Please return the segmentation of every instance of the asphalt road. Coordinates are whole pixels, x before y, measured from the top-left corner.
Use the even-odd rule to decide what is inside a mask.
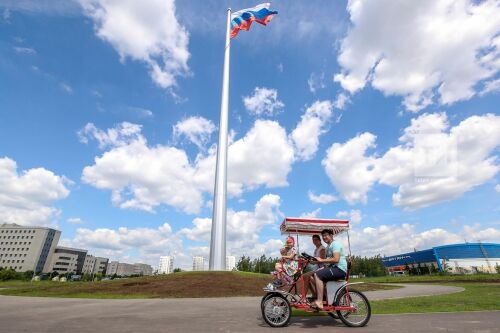
[[[327,317],[293,317],[289,327],[281,329],[272,329],[263,322],[260,312],[260,299],[253,297],[202,299],[161,299],[125,300],[66,299],[0,296],[0,333],[34,332],[38,333],[71,332],[104,332],[108,333],[145,332],[265,332],[354,332],[474,332],[481,333],[500,332],[500,311],[490,312],[447,313],[373,316],[368,325],[362,329],[348,328],[341,323]]]

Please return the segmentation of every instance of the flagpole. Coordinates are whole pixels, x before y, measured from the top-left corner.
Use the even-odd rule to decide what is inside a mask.
[[[210,251],[209,270],[226,270],[226,222],[227,178],[227,164],[228,142],[228,112],[230,49],[230,38],[231,8],[227,9],[227,24],[224,59],[223,76],[220,116],[219,133],[219,137],[217,149],[216,171],[214,191],[213,212]]]

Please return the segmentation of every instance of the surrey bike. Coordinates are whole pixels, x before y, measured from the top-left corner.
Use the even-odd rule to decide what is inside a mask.
[[[303,271],[311,261],[315,261],[315,258],[303,252],[298,258],[298,269],[292,281],[289,285],[279,289],[275,288],[272,284],[268,284],[264,289],[266,293],[263,297],[261,303],[262,316],[266,323],[273,327],[283,327],[290,323],[292,308],[308,311],[316,311],[311,305],[311,301],[305,293]],[[338,318],[346,325],[352,327],[361,327],[367,324],[371,316],[371,307],[367,298],[362,292],[350,287],[363,282],[355,283],[349,283],[349,277],[352,266],[350,258],[350,243],[349,245],[348,270],[345,280],[327,282],[325,290],[326,297],[323,301],[323,309],[319,311],[327,313],[333,318]],[[285,218],[280,228],[282,234],[312,235],[321,233],[323,229],[332,229],[335,237],[347,231],[347,237],[349,242],[349,221],[345,220],[293,218]]]

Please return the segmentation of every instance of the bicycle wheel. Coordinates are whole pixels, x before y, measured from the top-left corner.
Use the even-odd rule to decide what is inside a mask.
[[[267,293],[262,297],[261,302],[261,310],[262,310],[264,306],[264,302],[275,293],[269,292]]]
[[[334,312],[328,312],[328,314],[331,318],[335,319],[339,319],[339,316]]]
[[[371,315],[371,307],[369,302],[365,295],[359,291],[354,289],[349,289],[349,292],[344,291],[338,296],[336,304],[339,306],[350,306],[354,308],[354,311],[344,310],[338,310],[337,313],[341,321],[346,325],[352,327],[361,327],[366,325],[370,319]]]
[[[283,295],[279,294],[272,294],[264,300],[261,310],[262,310],[262,316],[266,323],[272,327],[283,327],[288,325],[291,318],[291,307],[289,302]]]

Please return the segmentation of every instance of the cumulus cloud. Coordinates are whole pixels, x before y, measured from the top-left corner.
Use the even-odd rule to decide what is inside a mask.
[[[93,19],[97,36],[112,45],[119,54],[122,61],[128,57],[146,64],[152,79],[159,87],[168,88],[176,86],[176,77],[189,74],[188,60],[190,56],[188,49],[189,36],[187,31],[178,21],[176,17],[176,8],[174,0],[152,0],[144,2],[140,2],[133,0],[79,0],[85,14]]]
[[[332,202],[336,201],[339,199],[335,195],[323,193],[318,195],[315,195],[312,191],[308,191],[308,196],[309,200],[315,203],[322,204],[328,204]]]
[[[266,194],[257,202],[253,211],[235,211],[228,208],[227,217],[227,250],[229,254],[237,256],[248,255],[256,256],[264,253],[260,250],[266,250],[266,256],[270,253],[277,255],[279,249],[282,245],[281,241],[269,240],[262,244],[259,241],[259,236],[263,228],[267,226],[276,226],[283,214],[279,211],[280,203],[280,196],[273,194]],[[211,218],[195,218],[193,221],[193,228],[182,228],[178,234],[193,241],[206,242],[210,242],[211,224]]]
[[[349,211],[339,211],[336,215],[340,218],[346,218],[350,221],[350,225],[353,226],[354,226],[360,223],[362,219],[362,211],[353,209]]]
[[[388,95],[404,96],[404,106],[411,111],[418,111],[435,102],[438,95],[440,104],[449,104],[473,97],[477,92],[477,85],[497,75],[500,68],[498,57],[500,53],[500,22],[497,18],[500,14],[500,8],[497,1],[491,0],[478,2],[470,0],[421,1],[395,3],[389,0],[372,1],[350,0],[347,8],[349,12],[352,25],[342,42],[338,60],[342,70],[333,77],[346,90],[352,93],[357,92],[368,84]]]
[[[204,193],[211,194],[213,190],[216,150],[214,145],[206,153],[198,155],[194,162],[190,162],[187,153],[183,150],[165,145],[149,146],[146,139],[141,133],[141,126],[129,123],[123,123],[106,131],[98,129],[92,124],[87,124],[79,133],[80,139],[83,143],[95,138],[101,148],[107,148],[103,155],[95,158],[94,165],[85,167],[82,174],[82,181],[98,188],[111,190],[113,203],[122,208],[131,208],[152,211],[161,204],[167,204],[188,213],[198,213],[204,202]],[[228,190],[230,195],[239,196],[244,192],[261,186],[272,187],[287,186],[287,176],[291,170],[291,166],[294,161],[294,150],[288,139],[285,131],[277,122],[258,120],[246,135],[230,144],[228,158]]]
[[[413,120],[400,139],[401,144],[391,148],[381,157],[367,153],[368,149],[374,148],[376,137],[370,133],[362,133],[342,144],[336,143],[330,147],[322,163],[329,178],[344,199],[351,203],[366,202],[368,192],[376,182],[398,188],[398,192],[393,194],[393,204],[409,211],[456,198],[475,187],[493,178],[499,170],[498,160],[494,153],[500,142],[500,117],[492,114],[480,116],[472,116],[464,120],[454,127],[450,128],[445,112],[444,113],[425,114]]]
[[[202,117],[197,116],[193,116],[183,120],[179,122],[173,126],[173,134],[175,139],[184,137],[194,144],[200,149],[204,149],[204,148],[209,140],[211,135],[215,130],[216,128],[212,121]]]
[[[321,212],[321,208],[318,208],[314,210],[313,211],[304,213],[299,216],[302,218],[318,218],[320,216]]]
[[[59,210],[51,205],[57,201],[66,198],[70,192],[67,186],[71,182],[63,176],[59,176],[50,171],[43,168],[35,168],[18,172],[16,162],[9,158],[5,157],[0,159],[0,221],[10,223],[16,223],[22,225],[31,225],[54,226],[57,218],[59,214]]]
[[[246,109],[252,114],[258,116],[270,116],[274,115],[278,112],[283,109],[284,103],[278,100],[278,94],[277,90],[263,87],[256,87],[253,94],[254,95],[243,97],[243,101]]]
[[[500,230],[492,228],[487,228],[481,229],[481,225],[465,226],[459,232],[452,232],[439,228],[434,228],[422,231],[418,231],[415,225],[405,223],[401,225],[383,225],[376,227],[368,227],[361,229],[356,228],[350,231],[350,236],[352,251],[354,255],[371,256],[378,254],[389,256],[406,252],[411,252],[415,249],[420,250],[428,249],[432,247],[449,244],[463,243],[465,237],[469,241],[498,242],[500,239]],[[344,236],[342,242],[347,246],[346,240]]]
[[[327,132],[327,126],[333,113],[333,104],[329,101],[316,101],[309,107],[307,109],[300,122],[290,135],[292,141],[293,141],[298,159],[303,160],[309,160],[314,157],[319,145],[319,136]]]

